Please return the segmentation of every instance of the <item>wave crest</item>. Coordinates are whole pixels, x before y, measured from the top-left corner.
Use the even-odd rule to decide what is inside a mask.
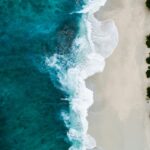
[[[88,77],[93,75],[98,72],[102,72],[104,68],[105,64],[105,58],[111,55],[118,42],[118,33],[116,27],[112,21],[107,21],[101,22],[97,20],[94,16],[94,14],[99,8],[105,4],[106,0],[89,0],[87,4],[82,10],[77,13],[83,13],[80,30],[80,33],[74,41],[72,48],[72,54],[65,56],[56,54],[50,58],[46,58],[46,63],[50,68],[50,74],[52,79],[54,75],[58,77],[58,83],[54,79],[54,84],[59,88],[60,88],[66,92],[69,92],[70,96],[66,99],[70,104],[70,112],[68,113],[64,111],[61,114],[66,125],[69,129],[68,135],[69,139],[72,143],[72,145],[69,150],[81,150],[92,149],[96,147],[96,142],[91,136],[87,134],[88,128],[88,123],[87,119],[89,107],[93,104],[93,92],[86,87],[85,81]],[[76,57],[76,59],[72,60],[73,57]]]

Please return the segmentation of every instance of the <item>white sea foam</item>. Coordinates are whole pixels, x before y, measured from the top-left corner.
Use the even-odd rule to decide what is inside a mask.
[[[78,58],[79,56],[79,62],[75,66],[68,69],[64,71],[64,67],[59,58],[64,56],[55,55],[51,58],[47,58],[46,62],[50,67],[54,67],[56,69],[58,78],[63,88],[63,90],[72,92],[71,96],[67,99],[70,104],[70,110],[69,114],[66,112],[62,112],[62,116],[64,120],[66,125],[69,129],[68,136],[73,145],[68,150],[83,150],[92,149],[96,148],[96,144],[95,140],[91,136],[87,134],[88,128],[88,123],[87,119],[89,107],[93,104],[93,92],[86,87],[85,81],[88,77],[93,75],[98,72],[102,72],[104,68],[105,64],[105,58],[112,54],[113,50],[116,46],[118,42],[118,35],[117,30],[113,22],[114,21],[107,21],[101,22],[97,20],[94,16],[94,14],[99,8],[105,4],[106,0],[89,0],[87,4],[82,10],[77,13],[83,13],[83,19],[81,23],[81,29],[80,34],[75,40],[72,48],[74,49],[73,51]],[[82,34],[82,28],[84,31],[86,27],[87,35]]]
[[[101,6],[104,6],[107,0],[86,0],[84,1],[88,4],[87,5],[83,7],[83,9],[79,12],[84,13],[93,14],[99,10]]]

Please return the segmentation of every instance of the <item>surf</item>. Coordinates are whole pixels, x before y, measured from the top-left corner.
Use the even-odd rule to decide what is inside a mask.
[[[95,139],[88,134],[88,123],[87,119],[88,113],[88,109],[90,108],[94,101],[93,95],[93,91],[92,91],[86,87],[86,79],[91,76],[95,74],[104,70],[105,64],[105,59],[110,56],[117,45],[118,41],[118,34],[117,29],[113,21],[111,20],[104,21],[102,22],[96,19],[94,15],[100,8],[106,4],[106,0],[90,0],[85,2],[86,5],[83,5],[82,10],[78,10],[74,13],[82,15],[81,19],[79,23],[79,31],[77,35],[72,44],[71,48],[70,53],[66,55],[60,54],[55,53],[52,57],[46,57],[45,63],[49,68],[50,77],[53,79],[55,86],[59,88],[70,95],[64,99],[69,102],[69,113],[64,110],[61,112],[61,116],[63,119],[65,124],[68,129],[68,133],[67,133],[69,140],[73,145],[68,150],[84,150],[96,148],[96,143]]]

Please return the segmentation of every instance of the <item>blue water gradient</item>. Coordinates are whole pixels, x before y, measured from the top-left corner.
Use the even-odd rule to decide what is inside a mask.
[[[60,114],[61,110],[69,111],[68,102],[60,100],[67,97],[67,93],[55,87],[44,63],[45,57],[51,56],[55,53],[60,54],[66,54],[71,53],[70,47],[78,32],[79,28],[80,14],[71,13],[80,9],[83,4],[83,1],[71,0],[1,0],[0,3],[0,67],[0,144],[0,150],[67,150],[71,144],[67,137],[67,133],[68,129],[65,126]],[[53,77],[53,81],[58,79],[56,78]]]

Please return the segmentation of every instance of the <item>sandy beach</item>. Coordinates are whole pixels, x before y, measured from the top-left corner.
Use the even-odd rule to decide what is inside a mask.
[[[95,100],[93,106],[90,108],[88,120],[89,120],[89,133],[96,139],[97,143],[97,147],[101,148],[104,150],[150,150],[150,132],[149,109],[149,104],[146,103],[146,88],[149,83],[146,78],[145,73],[147,66],[145,60],[148,55],[148,50],[145,44],[145,37],[150,31],[150,12],[146,8],[143,0],[134,0],[136,1],[126,0],[122,1],[118,0],[108,0],[105,6],[101,8],[99,12],[96,13],[96,16],[99,20],[112,19],[114,20],[119,32],[119,42],[117,47],[114,51],[112,55],[106,60],[106,65],[103,73],[99,73],[87,80],[88,87],[94,91],[94,98]]]

